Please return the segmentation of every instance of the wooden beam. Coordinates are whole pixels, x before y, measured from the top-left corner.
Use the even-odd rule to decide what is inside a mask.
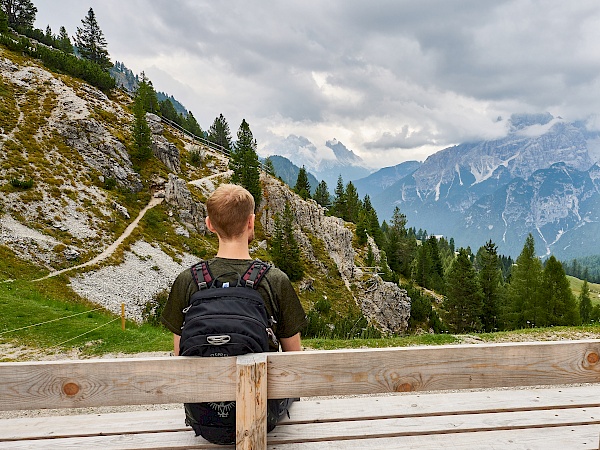
[[[14,410],[85,407],[177,403],[207,401],[225,401],[236,397],[236,358],[163,357],[159,358],[126,358],[67,361],[13,363],[0,363],[0,410]],[[197,389],[200,383],[203,389]]]
[[[394,392],[466,389],[600,382],[600,340],[461,345],[425,347],[271,353],[267,354],[268,398],[304,397],[327,395],[346,395]],[[135,358],[15,363],[0,363],[0,410],[12,410],[175,403],[209,401],[226,401],[236,397],[237,368],[235,358],[165,358]],[[199,379],[203,389],[198,389]]]
[[[267,440],[267,354],[250,354],[237,357],[237,380],[236,407],[236,449],[247,450],[261,450],[266,448]]]
[[[457,389],[468,389],[600,382],[600,340],[457,345],[397,348],[273,353],[268,355],[268,398],[305,397],[328,395],[346,395]]]

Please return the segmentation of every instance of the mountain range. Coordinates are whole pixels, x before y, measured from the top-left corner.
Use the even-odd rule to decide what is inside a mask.
[[[571,258],[600,253],[600,208],[599,133],[587,129],[584,123],[572,123],[547,114],[514,114],[507,123],[508,134],[501,139],[460,144],[440,151],[430,156],[410,174],[377,192],[362,180],[354,182],[370,195],[381,220],[390,218],[396,206],[407,216],[409,226],[425,229],[431,234],[453,237],[457,245],[470,246],[474,251],[490,239],[496,243],[501,253],[517,256],[522,248],[527,234],[531,232],[536,241],[536,250],[541,257],[552,254],[560,258]],[[387,172],[379,171],[371,176],[371,181],[385,178]]]
[[[342,176],[345,183],[368,176],[372,172],[360,157],[338,140],[334,139],[326,141],[325,146],[320,148],[303,136],[290,135],[276,143],[269,144],[265,149],[268,153],[284,157],[299,167],[303,166],[319,180],[325,180],[331,192],[336,184],[339,176]]]
[[[600,254],[600,141],[600,132],[591,130],[582,122],[570,122],[547,113],[537,114],[513,114],[506,122],[507,135],[498,139],[464,143],[444,149],[428,157],[424,162],[408,161],[361,176],[368,171],[361,158],[337,140],[327,141],[325,149],[319,149],[306,138],[290,135],[277,148],[295,164],[302,164],[318,178],[326,180],[331,192],[341,173],[345,183],[352,181],[361,196],[369,195],[381,221],[390,219],[396,206],[408,218],[408,226],[426,230],[431,234],[453,237],[457,245],[477,249],[491,238],[501,253],[517,257],[529,232],[535,237],[537,254],[543,257],[551,254],[564,259]],[[286,172],[293,172],[288,165]]]

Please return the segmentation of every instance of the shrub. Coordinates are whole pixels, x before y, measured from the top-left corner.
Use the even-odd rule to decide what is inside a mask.
[[[163,311],[165,305],[167,301],[169,293],[165,290],[161,290],[149,301],[145,303],[142,313],[143,320],[147,323],[154,326],[160,326],[160,317]]]
[[[104,188],[107,190],[111,190],[115,188],[117,183],[115,178],[111,177],[106,177],[104,180]]]
[[[33,187],[34,183],[33,179],[24,180],[16,178],[12,178],[14,179],[11,179],[11,185],[16,188],[19,189],[25,190],[29,189]]]
[[[200,151],[195,150],[190,153],[190,163],[196,167],[200,166],[203,160],[203,157]]]

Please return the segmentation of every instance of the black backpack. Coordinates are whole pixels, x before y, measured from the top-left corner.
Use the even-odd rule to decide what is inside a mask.
[[[185,317],[180,342],[180,356],[235,356],[249,353],[269,351],[269,340],[278,344],[271,327],[275,320],[268,317],[262,296],[257,291],[258,285],[271,266],[259,260],[254,260],[243,275],[237,274],[237,282],[234,287],[213,277],[206,261],[200,261],[190,269],[199,290],[192,295],[188,306],[183,310]],[[192,426],[195,432],[211,442],[218,444],[235,444],[235,401],[219,402],[189,403],[185,404],[188,425]],[[267,406],[268,431],[272,430],[287,408],[286,400],[270,399]],[[222,276],[234,274],[228,273]]]

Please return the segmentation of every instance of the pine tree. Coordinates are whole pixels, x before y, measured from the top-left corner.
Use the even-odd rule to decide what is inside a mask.
[[[65,27],[61,26],[59,30],[59,34],[57,38],[57,44],[59,49],[68,54],[73,54],[74,52],[72,43],[68,34]]]
[[[320,205],[328,209],[331,205],[331,197],[328,188],[327,184],[323,179],[317,186],[314,196],[314,200]]]
[[[299,170],[297,178],[296,183],[293,190],[301,197],[306,200],[306,199],[311,198],[310,192],[311,188],[310,184],[308,180],[308,175],[305,166],[302,166]]]
[[[79,52],[83,58],[92,61],[107,71],[112,66],[107,49],[106,50],[107,42],[97,22],[95,14],[92,8],[90,8],[86,17],[81,20],[83,27],[78,27],[76,33],[76,45]]]
[[[368,193],[364,198],[362,204],[366,215],[367,229],[369,234],[375,241],[378,247],[382,247],[383,243],[383,236],[376,211],[373,207]]]
[[[331,215],[338,217],[343,218],[346,212],[346,195],[342,176],[339,174],[336,187],[334,191],[334,197],[332,206],[330,210]]]
[[[9,30],[9,25],[8,18],[5,12],[0,8],[0,33],[5,33]]]
[[[24,28],[29,29],[33,28],[33,24],[38,10],[37,9],[30,0],[1,0],[0,5],[2,11],[6,14],[9,26],[13,28]]]
[[[416,242],[414,238],[408,236],[406,227],[407,221],[406,216],[402,213],[398,207],[395,207],[392,217],[392,221],[389,225],[384,221],[381,227],[383,235],[383,246],[388,256],[388,263],[391,269],[406,276],[410,276],[413,260],[418,259],[417,252]]]
[[[134,113],[134,120],[132,128],[132,133],[134,148],[134,156],[141,161],[147,161],[152,155],[152,133],[146,119],[146,112],[144,109],[143,103],[140,97],[136,94],[134,101],[134,105],[133,109]]]
[[[272,255],[274,264],[286,274],[291,281],[297,281],[303,278],[304,271],[301,259],[301,255],[300,248],[294,236],[294,216],[292,211],[288,202],[286,202],[283,213],[283,215],[277,214],[275,218],[275,230],[271,248]]]
[[[468,331],[480,331],[482,327],[481,320],[483,305],[483,295],[473,266],[468,253],[465,249],[461,248],[456,258],[452,263],[448,271],[446,279],[446,296],[443,302],[443,306],[447,323],[453,330],[460,333]]]
[[[256,140],[254,140],[253,135],[247,122],[243,119],[237,134],[237,141],[233,149],[230,154],[229,165],[229,169],[233,171],[231,182],[243,186],[253,195],[257,210],[262,199],[262,187],[260,183],[260,164],[256,150],[257,146]]]
[[[354,185],[351,181],[346,185],[345,194],[346,203],[345,208],[345,212],[342,217],[345,221],[355,223],[355,225],[358,221],[358,217],[361,207],[361,202],[358,193]]]
[[[136,93],[136,100],[139,104],[139,105],[145,112],[154,113],[158,112],[160,108],[157,98],[156,92],[153,86],[151,81],[147,78],[144,72],[142,72],[141,75]]]
[[[185,119],[183,127],[188,131],[194,135],[199,137],[203,137],[204,133],[191,111],[189,111]]]
[[[507,320],[512,327],[517,328],[523,328],[537,325],[539,320],[545,321],[546,310],[542,300],[541,286],[542,272],[542,267],[541,263],[535,254],[535,244],[533,236],[530,233],[527,238],[523,249],[512,269],[511,279],[508,291],[508,300],[510,304],[509,316]]]
[[[145,117],[145,113],[141,107],[137,106],[134,109],[134,121],[132,131],[135,152],[134,154],[137,159],[143,161],[148,160],[152,155],[152,148],[151,131]]]
[[[584,324],[589,324],[591,319],[592,305],[589,288],[587,280],[584,280],[579,297],[579,307],[581,323]]]
[[[222,147],[227,151],[231,150],[232,146],[231,141],[231,136],[229,126],[222,113],[214,121],[210,128],[209,127],[208,137],[210,141]]]
[[[358,240],[359,245],[363,245],[367,242],[369,223],[369,219],[367,213],[365,209],[360,209],[358,216],[358,220],[356,226],[356,233]]]
[[[546,323],[540,323],[540,326],[559,325],[577,325],[579,322],[579,312],[577,309],[576,301],[571,289],[565,272],[561,263],[552,255],[548,260],[543,272],[543,281],[542,285],[543,297],[545,301],[546,318]]]
[[[480,248],[476,255],[475,264],[479,269],[478,275],[479,281],[483,294],[483,305],[482,318],[483,330],[489,332],[495,331],[498,327],[502,276],[500,265],[497,253],[497,247],[490,239],[484,246]]]
[[[275,177],[276,175],[276,173],[273,162],[270,156],[266,158],[264,162],[265,171],[271,176]]]

